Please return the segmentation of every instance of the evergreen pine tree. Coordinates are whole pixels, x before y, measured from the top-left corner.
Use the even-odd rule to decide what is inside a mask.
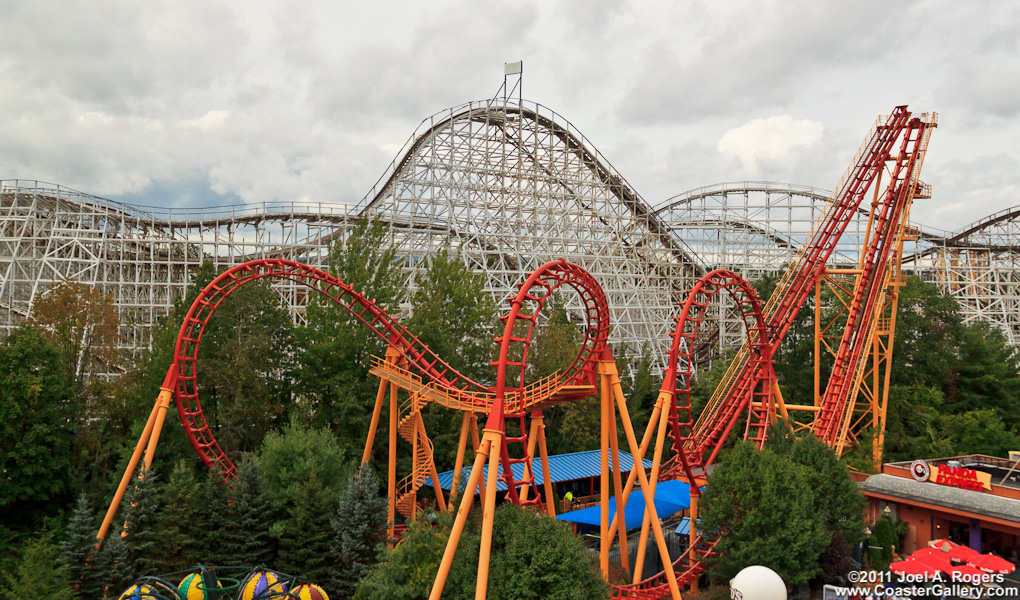
[[[298,491],[283,527],[279,539],[279,554],[277,562],[282,571],[290,574],[306,576],[310,581],[324,581],[328,574],[330,544],[333,531],[330,524],[330,516],[333,508],[316,473],[312,471],[307,481]]]
[[[357,590],[360,581],[377,561],[378,548],[387,524],[387,499],[380,494],[379,483],[370,466],[366,464],[351,480],[341,495],[335,516],[331,521],[335,536],[329,552],[332,562],[329,567],[330,592],[340,599],[351,598]]]
[[[159,491],[156,485],[156,475],[151,469],[147,470],[140,464],[132,485],[129,489],[125,499],[125,521],[128,534],[124,540],[133,571],[140,575],[156,575],[159,571],[159,562],[161,558],[161,545],[157,532],[157,521],[159,513]]]
[[[232,564],[251,566],[270,563],[272,552],[272,542],[269,532],[272,519],[261,471],[257,461],[253,455],[245,453],[238,464],[237,475],[238,479],[233,490],[233,502],[229,529],[224,532],[225,549],[232,558]]]
[[[136,574],[129,558],[128,549],[118,530],[111,529],[98,552],[94,555],[92,576],[88,582],[88,587],[83,587],[80,595],[90,600],[100,600],[106,598],[117,598],[130,584],[134,579]]]
[[[200,488],[201,506],[201,534],[198,536],[201,542],[201,549],[199,553],[200,562],[207,566],[221,566],[234,564],[233,557],[229,555],[229,550],[226,543],[226,533],[231,524],[230,489],[223,481],[223,474],[210,469]]]
[[[162,509],[157,520],[157,536],[162,547],[156,572],[173,572],[191,568],[200,562],[200,540],[201,524],[198,510],[199,504],[199,486],[189,462],[182,459],[175,466],[167,483],[162,489]]]
[[[22,600],[27,597],[36,600],[71,600],[74,596],[73,590],[66,579],[66,570],[58,564],[60,559],[59,548],[52,541],[52,534],[44,531],[40,536],[27,542],[20,561],[13,574],[5,574],[0,582],[0,597],[4,600]]]
[[[66,570],[70,584],[80,590],[87,587],[92,576],[92,566],[90,562],[95,552],[95,547],[97,542],[96,531],[93,524],[94,514],[85,495],[81,493],[71,517],[63,541],[59,543],[60,551],[59,563]]]

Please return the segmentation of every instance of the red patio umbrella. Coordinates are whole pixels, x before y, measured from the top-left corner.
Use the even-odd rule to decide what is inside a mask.
[[[953,565],[944,570],[945,574],[955,577],[954,581],[959,581],[965,578],[972,582],[981,582],[980,576],[988,576],[985,572],[965,564],[963,565]]]
[[[979,552],[967,546],[957,545],[950,550],[945,554],[951,559],[965,561],[982,555]]]
[[[938,567],[941,570],[945,571],[945,569],[950,567],[949,558],[947,552],[942,551],[939,546],[931,546],[916,551],[906,558],[909,560],[924,560],[927,564]]]
[[[1013,572],[1016,568],[1014,564],[1000,557],[990,554],[983,554],[978,556],[967,559],[967,564],[971,566],[982,570],[986,572],[1002,574],[1008,574]]]
[[[907,560],[891,563],[890,570],[901,575],[915,575],[929,577],[933,577],[941,571],[942,567],[927,559],[923,557],[915,559],[913,558]]]

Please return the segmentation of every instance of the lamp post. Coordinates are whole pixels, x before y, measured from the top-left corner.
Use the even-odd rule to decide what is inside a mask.
[[[858,546],[855,559],[860,565],[864,566],[864,552],[865,548],[869,543],[870,537],[872,533],[871,529],[866,525],[862,531],[862,539]]]

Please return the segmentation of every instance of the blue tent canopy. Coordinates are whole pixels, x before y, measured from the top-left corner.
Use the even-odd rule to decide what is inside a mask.
[[[550,475],[553,483],[599,477],[601,473],[601,450],[594,450],[549,456]],[[535,481],[534,485],[538,487],[544,485],[544,476],[540,458],[534,457],[532,464],[532,470]],[[627,474],[633,467],[634,462],[631,453],[620,450],[619,455],[621,473]],[[453,470],[437,474],[442,490],[449,491],[452,484]],[[515,479],[519,481],[524,475],[524,465],[519,463],[511,466]],[[500,462],[497,473],[500,478],[497,487],[497,491],[506,491],[506,483],[502,480],[503,466]],[[464,466],[461,477],[461,485],[466,484],[473,466]],[[643,463],[646,469],[651,469],[652,461],[644,458]],[[426,478],[422,484],[432,487],[431,478]],[[483,465],[483,476],[487,477],[489,465]]]
[[[663,519],[690,506],[690,488],[688,484],[680,481],[664,481],[657,484],[655,489],[654,504],[659,518]],[[624,508],[624,516],[628,529],[640,526],[645,510],[645,503],[644,496],[639,489],[635,488],[631,494]],[[601,506],[593,506],[587,508],[558,515],[557,519],[587,525],[599,526],[601,521]],[[610,521],[616,516],[616,497],[609,500],[609,509]]]

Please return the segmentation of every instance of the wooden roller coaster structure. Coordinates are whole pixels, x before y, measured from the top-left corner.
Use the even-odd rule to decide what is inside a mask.
[[[438,508],[447,510],[421,411],[429,403],[464,412],[452,488],[458,490],[469,438],[475,457],[429,600],[439,600],[476,493],[480,493],[483,512],[476,599],[485,599],[497,486],[501,477],[506,487],[506,500],[555,514],[542,411],[546,408],[598,394],[601,405],[601,571],[608,576],[610,548],[618,537],[623,569],[632,574],[631,584],[612,586],[612,598],[680,598],[680,587],[695,585],[718,540],[704,539],[696,528],[697,502],[709,467],[737,423],[746,416],[744,437],[763,447],[769,426],[779,418],[812,432],[839,453],[852,446],[861,427],[876,428],[875,457],[880,459],[881,429],[884,425],[900,265],[910,203],[925,190],[918,177],[932,129],[936,126],[935,114],[914,117],[905,107],[876,122],[832,197],[830,206],[789,266],[764,310],[754,291],[738,274],[722,269],[705,274],[687,294],[676,321],[664,380],[640,442],[632,423],[609,344],[609,308],[599,283],[585,269],[561,259],[544,264],[525,281],[510,302],[497,343],[496,386],[486,387],[457,372],[375,302],[335,276],[301,263],[278,259],[253,260],[223,272],[200,292],[181,325],[171,366],[97,537],[102,541],[140,459],[150,465],[170,401],[174,399],[183,428],[203,463],[230,481],[236,471],[207,424],[199,398],[197,359],[202,335],[219,305],[241,286],[263,278],[289,280],[327,297],[387,342],[386,358],[375,360],[371,371],[380,381],[362,461],[369,460],[384,407],[388,405],[388,485],[390,534],[398,512],[413,520],[418,489],[431,478]],[[818,389],[812,404],[785,404],[773,368],[774,354],[812,290],[818,295],[824,281],[848,273],[854,280],[844,286],[845,320],[831,320],[823,327],[816,316],[816,348],[827,345],[835,358],[824,394]],[[745,324],[746,339],[702,414],[695,421],[691,408],[695,340],[704,319],[724,290]],[[524,382],[529,350],[541,309],[554,291],[565,286],[580,296],[584,337],[578,355],[567,369],[532,384]],[[690,545],[679,558],[671,559],[653,500],[657,481],[686,479],[691,491]],[[889,173],[884,193],[875,186],[867,234],[856,269],[832,272],[825,269],[837,241],[871,187]],[[630,562],[623,509],[636,484],[646,503],[636,558]],[[617,426],[622,428],[635,464],[625,484],[620,478]],[[653,577],[641,580],[649,532],[665,569]],[[395,476],[399,436],[411,445],[412,472],[399,482]],[[535,452],[544,474],[546,503],[534,489]],[[610,484],[618,501],[615,516],[609,515]],[[791,410],[810,413],[810,421],[791,419]],[[653,440],[651,467],[646,473],[643,461]],[[662,461],[668,435],[673,451],[671,459]],[[508,434],[507,420],[519,423],[519,433]],[[838,345],[823,342],[841,329]],[[486,418],[480,440],[477,427],[478,416]],[[519,479],[512,466],[524,465]],[[860,408],[859,392],[868,399]]]

